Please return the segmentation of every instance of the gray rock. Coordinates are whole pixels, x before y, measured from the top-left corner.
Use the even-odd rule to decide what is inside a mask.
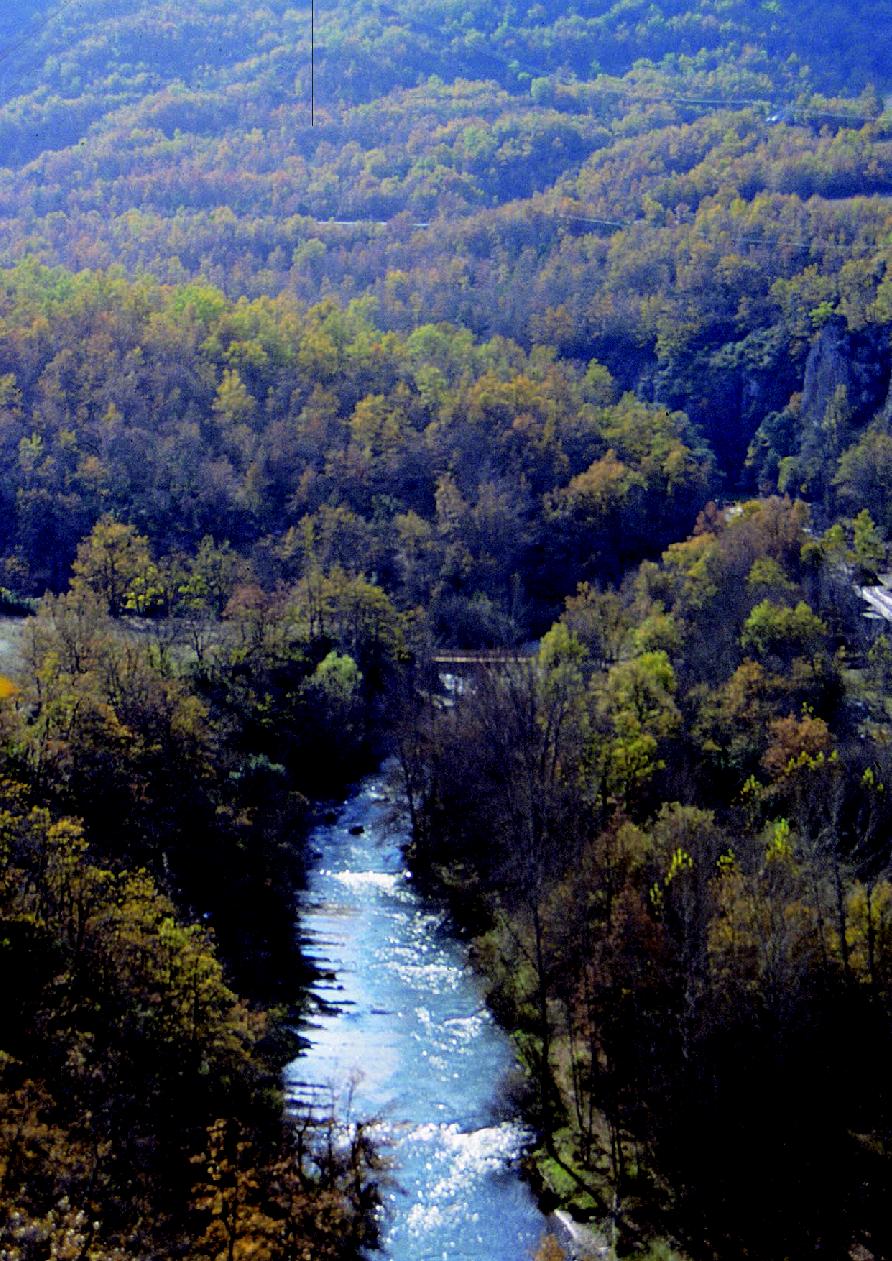
[[[804,433],[819,430],[838,390],[842,387],[846,390],[847,403],[857,424],[865,424],[883,407],[892,407],[892,390],[890,384],[889,348],[885,341],[872,330],[861,333],[850,333],[841,320],[832,319],[823,327],[811,348],[805,366],[801,407],[801,419]]]

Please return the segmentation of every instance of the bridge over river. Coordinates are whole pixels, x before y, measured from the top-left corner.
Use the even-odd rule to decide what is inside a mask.
[[[490,667],[499,668],[533,660],[538,650],[538,643],[514,649],[486,649],[480,650],[446,649],[438,651],[431,658],[432,664],[442,672],[465,672]]]

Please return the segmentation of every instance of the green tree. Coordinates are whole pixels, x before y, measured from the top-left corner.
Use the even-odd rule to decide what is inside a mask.
[[[88,537],[79,545],[72,571],[72,588],[89,590],[101,599],[110,615],[116,617],[128,611],[146,612],[156,605],[161,595],[157,571],[152,562],[148,540],[131,525],[106,517],[96,524]]]
[[[828,632],[827,626],[805,601],[800,601],[793,607],[778,604],[766,599],[755,606],[747,618],[741,634],[741,644],[744,649],[753,649],[760,657],[774,657],[788,662],[795,656],[811,657],[823,646]]]
[[[885,545],[869,511],[864,507],[853,520],[853,554],[860,582],[875,582],[878,574],[884,565],[886,552]]]
[[[678,729],[681,718],[674,699],[678,681],[665,651],[646,651],[632,660],[612,666],[599,699],[600,714],[607,725],[608,735],[600,755],[602,763],[602,793],[631,807],[645,786],[662,764],[659,755],[660,744]]]

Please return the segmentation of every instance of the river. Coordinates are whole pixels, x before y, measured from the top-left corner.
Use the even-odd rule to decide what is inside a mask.
[[[385,1193],[386,1217],[382,1256],[389,1261],[528,1261],[548,1226],[517,1169],[527,1136],[519,1121],[504,1112],[503,1085],[514,1063],[510,1042],[489,1015],[463,948],[448,932],[443,917],[414,890],[406,873],[401,838],[388,823],[390,812],[381,776],[367,779],[331,821],[315,828],[309,842],[315,856],[302,902],[301,929],[306,954],[316,961],[321,974],[312,994],[316,1009],[303,1030],[311,1045],[285,1072],[289,1099],[297,1107],[318,1104],[332,1087],[344,1098],[348,1081],[354,1080],[351,1108],[355,1118],[380,1117],[394,1164],[394,1185]]]

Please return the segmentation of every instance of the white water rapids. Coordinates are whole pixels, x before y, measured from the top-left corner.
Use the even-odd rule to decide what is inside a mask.
[[[302,1030],[312,1045],[286,1071],[289,1094],[294,1106],[323,1106],[332,1088],[344,1100],[353,1081],[351,1108],[354,1118],[380,1117],[393,1162],[395,1186],[387,1188],[383,1256],[388,1261],[528,1261],[548,1227],[517,1169],[528,1136],[519,1121],[504,1112],[502,1085],[514,1062],[509,1041],[489,1016],[461,945],[447,933],[440,914],[429,908],[407,880],[401,838],[388,829],[383,780],[370,777],[344,805],[335,822],[316,827],[309,841],[317,856],[304,894],[301,924],[305,950],[321,970],[314,992],[317,1009]]]

